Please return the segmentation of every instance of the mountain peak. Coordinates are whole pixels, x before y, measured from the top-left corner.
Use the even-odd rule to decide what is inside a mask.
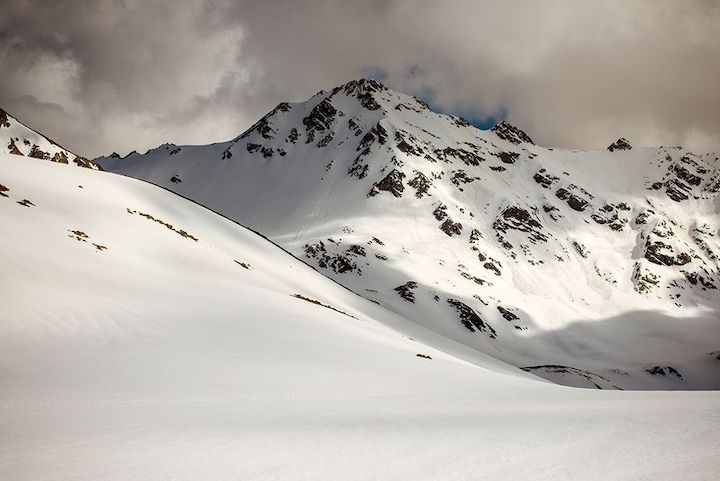
[[[618,140],[613,143],[609,146],[607,148],[608,151],[612,152],[616,150],[631,150],[632,146],[628,140],[624,138],[619,138]]]
[[[441,326],[443,334],[484,352],[503,351],[504,360],[556,381],[556,357],[548,355],[547,344],[540,339],[552,330],[560,340],[563,330],[552,329],[559,322],[572,327],[603,316],[611,320],[638,310],[667,311],[718,302],[717,219],[715,204],[720,187],[720,166],[714,168],[711,159],[684,151],[641,150],[632,166],[621,156],[606,151],[572,152],[536,147],[525,132],[505,121],[488,131],[473,128],[459,118],[430,111],[410,96],[391,90],[373,79],[358,79],[333,88],[304,102],[280,105],[233,141],[203,146],[165,146],[125,160],[100,160],[107,169],[145,179],[186,196],[264,234],[353,291],[430,326]],[[578,357],[572,349],[562,353],[570,382],[594,387],[587,379],[606,379],[617,387],[660,386],[670,388],[711,385],[714,381],[689,374],[705,367],[659,348],[648,358],[626,365],[611,357],[595,362]],[[676,203],[704,204],[702,215],[680,215]],[[599,352],[613,352],[615,343],[600,336],[593,341]],[[668,365],[688,378],[686,383],[660,374]],[[700,353],[718,349],[710,344],[693,347]]]
[[[28,127],[0,108],[0,152],[46,160],[66,164],[72,163],[78,166],[98,170],[98,166],[92,162],[67,150],[45,136]]]
[[[363,77],[361,78],[352,80],[344,84],[339,87],[349,94],[357,92],[367,92],[386,91],[390,89],[379,81],[369,77]]]
[[[523,131],[517,127],[514,126],[508,122],[503,120],[498,123],[491,129],[497,136],[514,144],[518,144],[525,143],[534,144],[533,140]]]

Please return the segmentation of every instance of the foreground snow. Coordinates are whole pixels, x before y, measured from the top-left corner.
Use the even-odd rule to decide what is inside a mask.
[[[169,192],[128,178],[11,155],[0,155],[0,183],[8,188],[0,202],[3,234],[0,238],[0,330],[0,479],[49,480],[426,479],[713,479],[720,468],[720,392],[633,392],[578,390],[549,384],[428,330],[342,288],[257,235]]]

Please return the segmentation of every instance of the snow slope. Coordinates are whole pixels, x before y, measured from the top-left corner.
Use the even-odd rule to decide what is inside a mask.
[[[92,162],[65,149],[43,135],[31,129],[0,108],[0,153],[5,153],[30,157],[97,170],[98,166]]]
[[[720,467],[716,449],[720,441],[720,392],[626,392],[571,389],[545,382],[441,336],[348,291],[254,233],[170,192],[129,178],[0,153],[0,214],[4,229],[0,241],[0,386],[0,479],[113,480],[445,479],[713,479]]]
[[[304,103],[283,103],[234,140],[205,146],[163,145],[144,154],[96,159],[107,169],[164,186],[259,231],[353,291],[441,335],[556,382],[574,386],[633,389],[720,389],[719,264],[720,162],[715,154],[698,155],[681,148],[634,148],[622,138],[604,151],[566,151],[535,146],[525,133],[504,122],[491,131],[478,131],[460,118],[438,114],[416,99],[393,91],[372,80],[362,79],[319,93]]]

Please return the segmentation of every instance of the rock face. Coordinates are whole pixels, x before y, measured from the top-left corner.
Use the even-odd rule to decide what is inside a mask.
[[[403,180],[406,176],[404,173],[396,169],[394,169],[381,180],[375,184],[368,195],[373,197],[382,191],[388,192],[398,198],[402,196],[404,189]]]
[[[606,151],[565,151],[538,146],[522,131],[503,121],[491,131],[478,130],[457,117],[434,113],[420,100],[395,92],[372,79],[360,79],[319,93],[305,102],[279,105],[242,134],[230,141],[206,146],[161,146],[146,153],[100,159],[110,170],[145,179],[182,194],[260,232],[348,289],[444,336],[552,380],[591,387],[647,389],[720,386],[698,358],[719,348],[712,341],[720,304],[717,287],[720,283],[720,161],[715,154],[696,154],[680,148],[634,148],[631,156],[618,153],[631,147],[622,138]],[[657,366],[674,366],[684,377],[650,375],[644,370]],[[579,354],[589,348],[599,354],[591,361]],[[648,351],[631,358],[638,344]],[[622,340],[603,331],[623,332]],[[655,332],[663,342],[649,342]],[[50,150],[39,144],[38,156]],[[20,139],[15,146],[31,151]]]
[[[472,332],[486,332],[490,338],[496,338],[496,331],[491,326],[487,325],[471,307],[456,299],[448,299],[447,302],[456,310],[459,320],[465,328]]]
[[[521,144],[523,143],[534,144],[531,138],[523,131],[505,121],[501,121],[491,129],[497,136],[514,144]]]
[[[628,140],[624,138],[619,138],[619,139],[607,147],[607,151],[613,152],[617,150],[630,150],[633,148],[632,147]]]

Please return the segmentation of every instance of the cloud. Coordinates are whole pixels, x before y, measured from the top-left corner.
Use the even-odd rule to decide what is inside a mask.
[[[502,115],[523,128],[540,144],[586,148],[603,147],[621,135],[640,145],[683,144],[699,150],[720,150],[720,92],[715,85],[720,72],[720,9],[713,0],[640,0],[587,2],[561,0],[485,2],[465,1],[370,0],[365,2],[321,0],[270,0],[264,1],[192,0],[6,0],[0,25],[0,105],[83,155],[148,148],[163,142],[202,143],[232,138],[281,101],[302,101],[317,91],[369,73],[380,75],[389,86],[413,94],[432,95],[432,103],[440,109],[478,119]],[[46,104],[57,104],[66,115],[49,114]]]

